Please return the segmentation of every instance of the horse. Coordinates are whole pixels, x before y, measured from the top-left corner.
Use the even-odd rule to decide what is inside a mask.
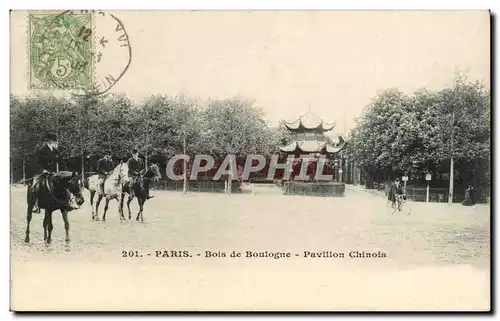
[[[146,191],[153,180],[158,180],[162,177],[158,165],[153,163],[149,167],[145,172],[137,177],[135,181],[130,184],[130,182],[123,184],[122,194],[120,202],[121,212],[123,216],[123,204],[125,193],[129,195],[127,202],[127,206],[129,215],[128,218],[131,219],[130,203],[136,196],[138,201],[139,207],[139,211],[136,218],[136,221],[139,221],[139,217],[143,223],[144,222],[143,213],[143,206],[147,199]]]
[[[30,223],[32,219],[33,207],[37,198],[38,200],[38,207],[45,210],[43,225],[44,231],[44,240],[48,246],[51,242],[51,236],[53,228],[52,217],[52,213],[57,210],[61,211],[63,220],[65,225],[66,238],[65,239],[66,243],[70,242],[69,231],[68,212],[80,207],[84,203],[83,190],[83,186],[80,175],[75,172],[65,171],[61,171],[52,175],[52,178],[42,177],[42,181],[35,186],[28,184],[27,203],[27,224],[25,240],[26,244],[30,242]],[[66,203],[62,199],[68,197],[69,190],[70,196],[77,206],[74,208],[68,208]]]
[[[122,193],[122,183],[128,179],[128,164],[121,162],[114,169],[112,173],[104,180],[104,184],[101,186],[101,179],[98,173],[87,178],[86,186],[90,193],[90,202],[92,210],[92,220],[99,221],[98,209],[103,196],[105,199],[105,204],[103,218],[104,223],[106,220],[106,214],[110,200],[115,199],[119,202],[119,197]],[[96,203],[95,210],[94,212],[93,200],[96,192],[98,196]],[[124,219],[121,209],[119,207],[120,220]]]

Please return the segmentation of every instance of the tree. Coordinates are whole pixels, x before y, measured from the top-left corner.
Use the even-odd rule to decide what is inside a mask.
[[[267,146],[266,151],[270,154],[277,150],[277,146],[284,146],[290,143],[294,139],[292,133],[281,123],[277,126],[269,128],[269,137]]]
[[[31,176],[35,174],[35,151],[43,140],[43,137],[48,130],[53,130],[57,131],[62,140],[65,140],[64,129],[64,121],[60,116],[67,105],[67,101],[62,98],[38,95],[39,96],[29,96],[22,100],[14,96],[11,96],[11,106],[10,110],[11,118],[11,156],[12,158],[21,160],[23,169],[23,181],[26,177],[26,175]]]
[[[225,156],[227,154],[232,154],[238,156],[265,151],[269,146],[270,137],[272,133],[263,119],[264,114],[260,108],[255,106],[253,102],[239,98],[211,101],[204,115],[205,119],[205,127],[211,129],[209,137],[210,139],[208,149],[215,155]]]
[[[407,107],[408,99],[403,93],[396,89],[389,89],[378,94],[367,107],[364,114],[358,121],[357,126],[350,134],[348,155],[355,159],[361,164],[365,172],[369,173],[372,179],[382,180],[384,175],[380,176],[377,170],[381,170],[385,174],[391,174],[400,169],[400,165],[405,148],[399,124],[404,121],[403,112]]]
[[[463,189],[469,184],[473,184],[484,194],[489,194],[490,176],[489,168],[491,155],[490,134],[490,122],[491,116],[490,91],[478,82],[474,83],[467,82],[467,78],[459,74],[455,79],[453,87],[445,89],[441,92],[443,101],[440,115],[445,120],[440,125],[441,140],[447,140],[448,144],[442,144],[445,149],[443,153],[448,160],[453,155],[458,186]]]
[[[109,96],[98,105],[95,122],[96,126],[94,130],[94,149],[108,152],[123,159],[128,155],[133,147],[135,140],[139,135],[138,128],[134,122],[134,111],[132,103],[125,95],[114,94]]]
[[[90,89],[82,95],[72,95],[71,100],[71,106],[73,109],[73,113],[71,113],[71,118],[64,124],[70,131],[68,137],[68,144],[69,154],[72,156],[81,156],[81,170],[83,177],[85,170],[85,157],[90,153],[95,151],[96,147],[103,144],[102,141],[103,137],[98,134],[100,129],[99,122],[99,112],[102,102],[107,97],[98,94],[97,89]]]
[[[426,172],[433,174],[434,186],[444,186],[448,178],[450,156],[452,152],[457,165],[455,170],[458,183],[474,182],[476,186],[489,186],[490,130],[490,114],[489,91],[478,83],[468,83],[464,77],[457,77],[451,87],[438,91],[420,90],[408,96],[395,89],[388,90],[378,94],[367,108],[350,135],[348,149],[349,155],[361,165],[369,180],[381,180],[388,177],[407,175],[414,178],[417,183],[423,183]],[[454,142],[452,147],[452,132]]]

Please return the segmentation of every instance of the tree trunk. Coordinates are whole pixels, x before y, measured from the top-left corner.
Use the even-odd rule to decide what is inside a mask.
[[[355,170],[355,166],[354,161],[351,161],[351,184],[356,185],[355,182],[355,176],[354,178]]]
[[[183,162],[184,181],[183,182],[183,194],[186,195],[187,193],[187,166],[185,158],[183,161]],[[183,154],[186,155],[186,136],[184,132],[183,141]]]
[[[13,161],[11,158],[10,167],[10,183],[13,184],[14,182],[14,166]]]
[[[338,170],[339,178],[338,176],[339,180],[339,183],[343,183],[343,159],[342,154],[339,159],[339,172]]]
[[[82,153],[81,160],[81,175],[83,181],[85,178],[85,159],[83,154]]]
[[[450,170],[449,189],[449,196],[448,203],[451,204],[453,203],[453,197],[454,189],[453,191],[454,183],[454,161],[453,157],[451,157],[450,162]]]
[[[145,168],[147,171],[148,167],[148,163],[147,158],[148,160],[147,146],[149,146],[149,123],[146,123],[146,139],[145,144],[146,142],[145,160]]]
[[[453,196],[454,190],[453,192],[454,184],[454,158],[453,160],[454,152],[454,132],[455,114],[453,109],[452,116],[452,125],[451,138],[450,159],[450,166],[449,187],[449,196],[448,203],[451,204],[453,203]]]
[[[24,183],[26,179],[26,170],[25,161],[23,158],[22,165],[23,181]]]

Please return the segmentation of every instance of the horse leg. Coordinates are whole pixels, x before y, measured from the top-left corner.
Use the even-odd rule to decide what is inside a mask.
[[[26,230],[25,243],[29,243],[30,239],[30,224],[32,217],[32,207],[28,207],[27,214],[27,226]]]
[[[143,222],[144,221],[142,216],[144,200],[142,197],[137,197],[139,205],[139,211],[136,218],[136,221],[139,221],[139,217],[141,217],[141,221]]]
[[[64,222],[65,230],[66,237],[65,240],[67,244],[70,242],[69,231],[68,211],[66,210],[62,210],[62,217]]]
[[[43,225],[44,233],[44,240],[46,243],[48,236],[48,230],[47,232],[48,226],[48,210],[45,210],[44,215]]]
[[[28,195],[28,199],[27,218],[27,224],[25,240],[26,243],[29,243],[30,239],[30,223],[32,219],[33,205],[33,197],[30,196],[32,195]]]
[[[131,219],[131,213],[130,204],[134,197],[131,195],[129,195],[127,202],[128,213],[129,215],[128,217],[130,221]]]
[[[106,220],[106,215],[108,208],[109,203],[109,199],[107,198],[106,197],[105,202],[104,212],[102,220],[104,223]]]
[[[51,244],[51,236],[53,229],[52,214],[52,210],[46,210],[47,224],[47,228],[48,234],[46,242],[47,245]]]
[[[123,214],[123,205],[125,194],[126,193],[122,193],[120,199],[119,205],[120,217],[121,222],[122,220],[126,220],[124,215]]]
[[[118,204],[118,211],[120,222],[122,221],[122,211],[121,204],[122,206],[121,197],[116,196],[116,200]]]
[[[102,201],[103,196],[102,194],[98,194],[98,198],[97,198],[95,210],[96,210],[95,215],[95,220],[98,221],[100,220],[99,217],[98,213],[98,209],[100,205],[101,199]]]
[[[148,198],[144,198],[141,204],[140,205],[141,221],[142,222],[144,222],[143,213],[143,208],[145,203],[147,199]]]
[[[90,191],[90,203],[92,211],[92,220],[96,219],[95,218],[95,214],[94,207],[93,205],[95,203],[93,202],[94,198],[96,192],[94,191]]]

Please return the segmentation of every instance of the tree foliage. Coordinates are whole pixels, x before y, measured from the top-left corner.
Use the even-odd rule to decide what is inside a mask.
[[[87,157],[106,152],[123,159],[129,157],[132,149],[136,147],[145,158],[167,159],[176,154],[182,153],[185,145],[187,154],[205,153],[224,157],[230,153],[241,155],[248,153],[264,152],[275,147],[273,131],[263,120],[264,113],[250,101],[240,98],[212,101],[205,108],[195,100],[185,96],[171,97],[164,95],[151,96],[139,104],[135,104],[124,95],[111,95],[101,96],[91,92],[84,95],[73,96],[69,98],[59,98],[40,96],[24,98],[11,97],[11,157],[15,159],[23,159],[33,153],[47,130],[54,130],[58,132],[60,149],[64,158]]]
[[[277,152],[277,146],[290,142],[290,132],[281,125],[272,127],[264,120],[265,114],[254,102],[238,97],[222,100],[212,100],[206,105],[183,95],[178,96],[154,95],[139,103],[132,102],[126,95],[97,95],[92,90],[85,94],[63,98],[32,96],[23,98],[12,96],[10,101],[11,137],[11,158],[18,160],[28,160],[48,129],[57,131],[63,156],[69,158],[82,158],[106,151],[122,159],[129,157],[132,149],[137,148],[146,159],[166,160],[175,154],[183,153],[184,146],[189,155],[202,153],[223,157],[228,154],[243,156],[253,153],[269,154]],[[368,179],[380,181],[397,176],[408,175],[416,181],[424,179],[424,174],[430,172],[437,182],[447,180],[451,153],[455,161],[455,175],[459,181],[489,187],[490,145],[490,92],[478,83],[468,83],[464,77],[457,77],[453,85],[438,91],[420,90],[408,96],[394,87],[380,92],[369,104],[348,137],[346,155],[360,166]]]
[[[450,160],[452,153],[455,164],[455,175],[460,183],[489,186],[490,134],[490,92],[478,83],[468,83],[464,77],[457,77],[451,87],[438,91],[420,90],[411,95],[406,95],[396,89],[390,89],[379,93],[368,106],[350,134],[348,153],[363,169],[369,180],[382,180],[404,175],[408,175],[417,181],[424,179],[426,173],[431,173],[436,180],[442,180],[444,185],[448,175]]]

